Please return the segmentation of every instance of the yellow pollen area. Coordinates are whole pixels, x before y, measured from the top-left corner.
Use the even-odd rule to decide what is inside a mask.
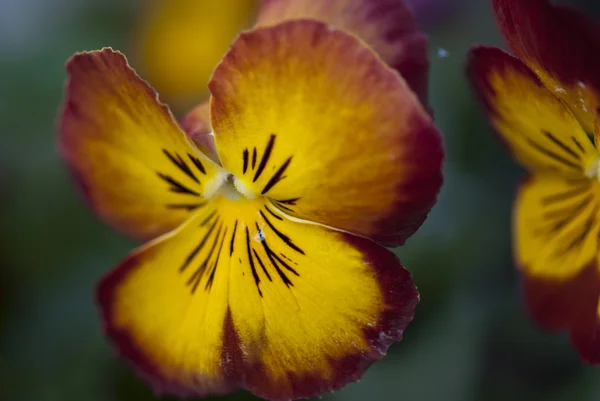
[[[253,192],[239,179],[232,174],[226,173],[223,180],[217,183],[219,187],[210,195],[213,197],[221,195],[231,200],[236,200],[245,199],[252,200],[257,198],[257,195]]]
[[[586,164],[585,171],[585,175],[589,178],[596,178],[600,183],[600,156],[591,160]]]

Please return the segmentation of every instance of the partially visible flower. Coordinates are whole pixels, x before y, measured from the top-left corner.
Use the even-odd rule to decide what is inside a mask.
[[[422,224],[435,201],[441,184],[441,138],[430,117],[404,80],[357,37],[317,21],[303,18],[242,33],[216,68],[209,86],[211,92],[209,125],[189,119],[203,133],[210,126],[215,138],[214,162],[181,130],[169,110],[157,100],[156,94],[128,65],[123,55],[108,49],[75,55],[67,64],[69,78],[59,128],[60,150],[89,203],[108,223],[135,236],[154,239],[131,254],[100,282],[97,295],[106,331],[118,349],[159,392],[183,395],[222,393],[244,388],[264,398],[283,399],[317,396],[358,379],[371,363],[381,358],[391,343],[400,340],[419,299],[409,272],[404,269],[395,255],[376,242],[398,246]]]
[[[524,296],[531,315],[541,326],[549,330],[567,330],[574,345],[583,359],[591,363],[600,363],[600,270],[599,259],[600,153],[598,112],[600,88],[600,30],[581,14],[572,9],[553,5],[547,0],[493,0],[494,10],[508,44],[517,57],[512,56],[497,48],[480,46],[470,52],[468,70],[474,85],[489,112],[490,119],[505,144],[517,160],[531,172],[520,186],[515,206],[513,223],[515,260],[522,275]]]
[[[213,69],[225,53],[235,35],[241,30],[251,25],[258,0],[143,0],[139,22],[133,38],[133,50],[141,70],[165,100],[182,104],[199,101],[208,94],[207,84]]]

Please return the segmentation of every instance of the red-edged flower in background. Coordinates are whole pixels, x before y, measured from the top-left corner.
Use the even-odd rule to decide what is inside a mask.
[[[266,1],[261,27],[242,34],[217,66],[209,85],[212,99],[187,121],[214,132],[215,144],[197,146],[179,127],[167,107],[158,102],[156,93],[129,67],[123,55],[110,49],[77,54],[67,63],[68,79],[65,102],[60,118],[60,149],[85,197],[97,213],[110,224],[134,236],[152,240],[132,253],[100,282],[97,297],[106,331],[118,350],[158,392],[182,395],[224,393],[243,387],[264,398],[283,399],[317,396],[358,379],[370,364],[382,357],[391,343],[399,341],[414,312],[419,297],[410,275],[393,254],[381,245],[400,245],[423,223],[440,189],[442,152],[440,136],[423,106],[403,78],[353,33],[337,28],[347,24],[381,50],[396,49],[397,55],[388,54],[386,60],[412,60],[401,54],[412,47],[402,46],[391,24],[406,21],[387,18],[405,7],[399,2],[357,0],[321,2],[320,16],[335,25],[325,24],[297,11],[301,19],[292,19],[286,12],[308,2],[298,1]],[[287,21],[277,24],[276,15]]]
[[[591,363],[600,363],[600,270],[599,259],[600,153],[598,113],[600,88],[600,30],[582,15],[571,9],[552,5],[548,0],[492,0],[496,15],[505,38],[516,57],[492,47],[478,47],[471,50],[468,69],[472,82],[489,111],[490,120],[513,156],[531,172],[520,187],[515,204],[513,226],[515,261],[522,275],[524,296],[532,318],[547,330],[567,330],[574,345],[584,360]]]

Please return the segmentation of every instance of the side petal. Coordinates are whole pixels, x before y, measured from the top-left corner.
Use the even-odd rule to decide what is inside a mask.
[[[598,205],[596,184],[587,180],[571,181],[551,176],[533,176],[524,182],[520,189],[516,204],[514,224],[515,234],[515,260],[521,271],[524,296],[530,315],[541,327],[553,331],[568,331],[575,347],[585,360],[600,364],[600,344],[594,337],[598,327],[598,301],[600,294],[600,276],[597,265],[600,228],[598,220]]]
[[[264,398],[279,400],[317,396],[359,379],[370,364],[383,356],[389,345],[401,339],[404,330],[412,318],[418,295],[410,275],[391,252],[371,241],[313,225],[302,224],[286,220],[261,199],[232,201],[219,196],[213,203],[175,232],[158,239],[134,252],[101,282],[98,291],[98,299],[108,336],[113,340],[120,354],[130,360],[158,392],[182,395],[201,395],[241,388],[245,388]]]
[[[315,21],[301,20],[287,22],[273,27],[257,29],[241,35],[215,70],[211,84],[211,118],[220,157],[224,167],[236,176],[238,188],[250,196],[266,196],[273,199],[278,208],[295,217],[330,226],[391,244],[400,244],[418,228],[435,202],[442,181],[441,164],[443,155],[440,136],[427,113],[401,78],[354,37]]]
[[[581,177],[594,161],[598,154],[590,140],[575,117],[559,98],[546,88],[531,70],[520,60],[497,48],[489,47],[477,47],[470,50],[468,61],[468,71],[470,79],[482,102],[487,108],[491,122],[503,141],[517,160],[531,170],[558,171],[564,175]]]
[[[600,29],[582,13],[567,7],[554,5],[548,0],[492,0],[497,19],[507,43],[515,54],[526,62],[555,94],[565,101],[582,123],[588,132],[593,132],[596,110],[600,105],[600,38]]]
[[[429,63],[427,51],[428,44],[425,34],[419,29],[412,11],[400,0],[264,0],[259,11],[256,26],[266,26],[275,25],[287,20],[304,18],[318,20],[354,34],[364,41],[376,51],[385,62],[400,73],[414,92],[418,95],[423,104],[427,107]]]
[[[200,152],[179,127],[167,107],[158,102],[156,93],[129,67],[124,55],[109,48],[98,51],[75,54],[67,64],[68,80],[63,107],[59,117],[59,145],[60,151],[86,199],[100,216],[113,226],[136,237],[150,238],[171,230],[188,218],[191,212],[205,205],[204,195],[213,191],[225,177],[221,169]]]

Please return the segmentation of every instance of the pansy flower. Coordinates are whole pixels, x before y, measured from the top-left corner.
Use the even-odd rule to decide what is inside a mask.
[[[483,102],[487,107],[492,124],[516,160],[529,170],[529,174],[519,187],[513,217],[514,257],[522,277],[523,292],[529,312],[535,321],[548,330],[569,332],[571,341],[583,359],[591,363],[600,363],[600,284],[599,259],[600,153],[598,112],[600,88],[600,30],[574,9],[552,5],[548,0],[493,0],[493,7],[504,36],[515,56],[493,47],[479,47],[472,49],[468,64],[470,77]]]
[[[95,211],[110,224],[138,238],[152,239],[120,262],[99,284],[97,298],[105,329],[117,349],[158,392],[185,396],[224,393],[243,388],[268,399],[286,399],[317,396],[358,379],[371,363],[381,358],[392,343],[399,341],[414,312],[419,297],[410,274],[384,245],[400,245],[422,224],[441,186],[441,138],[425,108],[403,78],[355,35],[315,20],[301,19],[258,28],[240,35],[215,69],[210,84],[209,117],[215,140],[214,154],[209,157],[180,128],[166,106],[158,102],[156,92],[130,69],[124,56],[110,49],[77,54],[67,63],[68,79],[65,102],[60,118],[60,149],[84,195]]]

